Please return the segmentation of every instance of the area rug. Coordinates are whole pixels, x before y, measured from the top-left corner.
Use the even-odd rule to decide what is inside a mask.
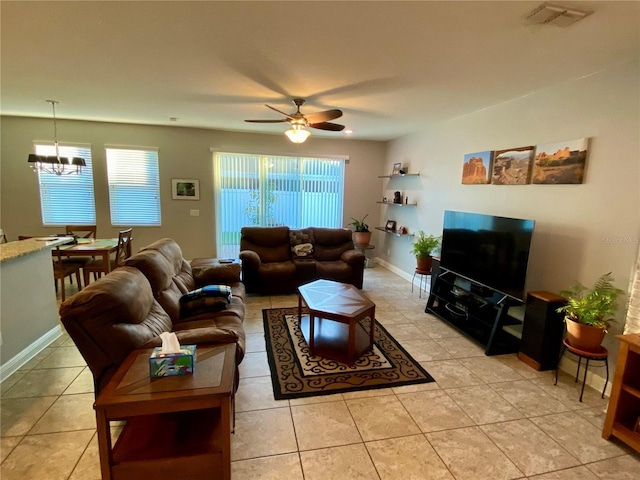
[[[352,366],[322,357],[309,355],[308,346],[299,327],[296,308],[263,309],[266,347],[271,375],[275,400],[315,396],[433,382],[434,380],[425,369],[421,367],[380,324],[376,322],[374,348],[361,356]],[[361,323],[368,334],[370,326],[370,319],[365,319]]]

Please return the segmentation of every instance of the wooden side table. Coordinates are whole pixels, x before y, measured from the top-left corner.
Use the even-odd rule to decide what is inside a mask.
[[[628,334],[626,335],[617,335],[616,338],[620,340],[620,347],[613,384],[602,435],[607,440],[613,435],[640,454],[640,334]]]
[[[95,405],[102,480],[117,480],[151,478],[155,480],[174,480],[178,478],[214,478],[230,480],[230,439],[233,410],[233,386],[235,366],[235,344],[216,346],[198,346],[194,375],[150,379],[148,359],[152,349],[136,350],[130,354],[97,398]],[[117,441],[113,447],[110,431],[110,421],[126,420],[126,424]]]

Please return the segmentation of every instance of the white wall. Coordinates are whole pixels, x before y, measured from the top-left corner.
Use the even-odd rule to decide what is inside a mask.
[[[405,162],[411,171],[421,170],[421,179],[406,184],[405,194],[419,202],[415,211],[405,208],[393,211],[399,224],[437,234],[441,232],[443,211],[449,209],[532,219],[536,221],[528,272],[527,290],[545,290],[555,292],[568,287],[576,280],[590,286],[600,274],[612,271],[618,287],[628,290],[630,278],[635,266],[640,228],[640,124],[639,65],[637,61],[573,81],[559,80],[557,87],[545,90],[430,127],[415,134],[390,142],[385,170],[391,171],[392,163]],[[461,185],[463,157],[468,153],[582,138],[591,137],[584,185],[529,185],[523,186]],[[414,262],[404,239],[387,238],[379,252],[386,260],[408,272],[413,272]],[[622,332],[624,309],[624,304],[620,309],[614,333]],[[617,344],[610,334],[604,344],[615,350]]]
[[[366,212],[377,218],[380,209],[376,203],[384,161],[385,144],[381,142],[323,139],[313,135],[303,144],[298,146],[291,143],[284,135],[261,135],[201,129],[58,120],[58,138],[60,142],[88,143],[92,146],[98,237],[117,237],[118,228],[111,226],[110,221],[105,153],[104,144],[151,146],[159,148],[159,158],[162,219],[162,227],[134,227],[134,251],[162,237],[173,237],[181,246],[186,258],[215,256],[215,237],[212,147],[231,150],[292,155],[346,155],[351,158],[346,168],[345,189],[344,226],[348,224],[352,216],[362,217]],[[27,164],[27,155],[33,151],[33,141],[53,141],[53,124],[51,119],[41,119],[3,116],[1,120],[1,160],[0,224],[11,242],[19,235],[45,235],[60,233],[60,227],[42,227],[37,178]],[[171,200],[171,178],[194,178],[200,180],[200,201]],[[200,209],[200,217],[190,217],[190,209]]]

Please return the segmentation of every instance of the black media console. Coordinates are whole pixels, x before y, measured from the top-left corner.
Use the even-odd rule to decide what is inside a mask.
[[[439,261],[434,259],[432,270],[431,289],[425,312],[434,314],[485,347],[485,355],[492,355],[518,352],[519,348],[522,329],[522,320],[509,314],[510,307],[515,312],[522,303],[492,289],[471,280],[466,279],[448,270],[440,268]]]

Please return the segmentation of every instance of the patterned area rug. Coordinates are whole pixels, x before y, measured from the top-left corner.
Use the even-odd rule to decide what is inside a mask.
[[[435,380],[400,345],[380,324],[376,323],[374,349],[364,354],[352,365],[317,356],[310,356],[307,344],[299,327],[296,308],[263,309],[264,326],[266,345],[275,399],[278,400],[331,394],[362,390],[432,382]],[[369,332],[370,322],[367,318],[361,322],[366,332]]]

